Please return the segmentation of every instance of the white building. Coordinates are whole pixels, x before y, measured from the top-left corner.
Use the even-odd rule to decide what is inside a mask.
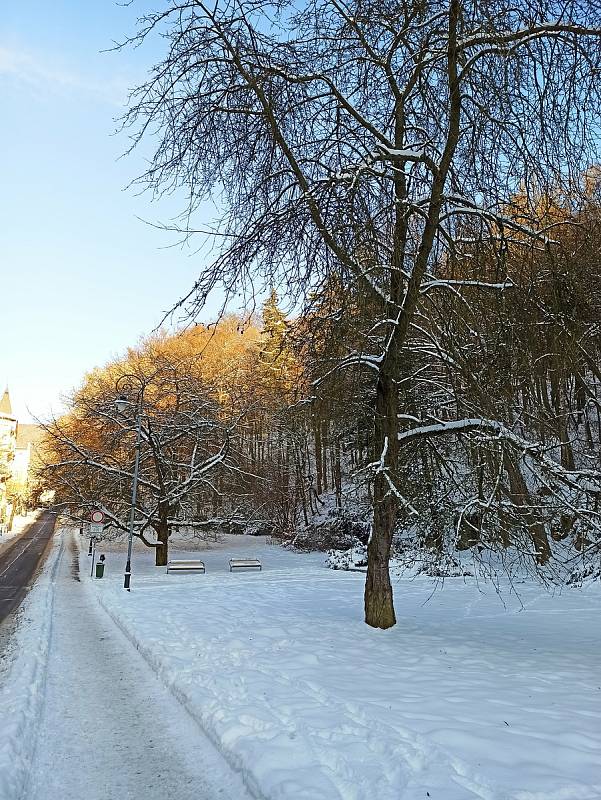
[[[13,466],[15,455],[18,423],[16,418],[13,414],[8,388],[6,388],[0,402],[0,523],[6,522],[10,516],[10,509],[7,498],[7,485],[12,476]]]
[[[42,429],[35,424],[19,423],[13,412],[8,387],[0,400],[0,523],[10,523],[13,512],[11,500],[17,500],[17,496],[25,498],[27,494],[29,475],[34,450],[41,437]],[[12,488],[15,497],[9,497],[9,488]]]

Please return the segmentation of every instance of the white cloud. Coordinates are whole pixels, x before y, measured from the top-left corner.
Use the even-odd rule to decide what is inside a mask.
[[[13,80],[37,94],[44,94],[48,92],[75,93],[82,93],[113,105],[122,105],[127,96],[127,82],[112,75],[105,80],[56,65],[56,59],[15,46],[7,46],[0,43],[0,80]]]

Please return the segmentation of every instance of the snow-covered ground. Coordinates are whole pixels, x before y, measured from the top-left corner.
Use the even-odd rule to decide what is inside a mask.
[[[0,800],[110,800],[115,797],[136,800],[251,800],[243,784],[193,720],[95,601],[93,594],[78,573],[79,551],[71,531],[56,537],[41,577],[22,608],[7,672],[0,680]]]
[[[363,575],[327,570],[322,554],[296,554],[266,544],[260,537],[226,537],[225,541],[202,551],[208,574],[168,574],[152,565],[152,552],[138,548],[134,554],[131,594],[122,590],[123,544],[109,546],[105,580],[87,582],[104,608],[240,774],[255,795],[273,800],[458,800],[599,800],[601,796],[601,760],[600,587],[595,585],[551,596],[530,583],[519,585],[520,601],[506,593],[504,607],[493,588],[460,579],[447,580],[442,591],[433,592],[429,579],[399,580],[395,586],[398,626],[386,632],[368,629],[362,622]],[[265,566],[263,572],[229,573],[229,557],[259,557]],[[172,557],[198,557],[198,552],[179,550]],[[88,563],[85,548],[81,557],[82,574]]]
[[[252,537],[230,537],[201,551],[173,548],[172,557],[203,557],[208,574],[169,574],[153,566],[151,551],[135,548],[131,594],[123,591],[124,544],[106,545],[107,573],[103,580],[90,580],[87,543],[70,531],[57,537],[38,581],[22,606],[6,669],[0,672],[0,800],[104,800],[109,797],[186,800],[241,800],[252,796],[266,800],[524,800],[599,800],[601,793],[600,587],[594,585],[552,596],[529,584],[520,585],[521,602],[505,595],[506,608],[491,588],[454,578],[433,594],[430,579],[400,580],[395,584],[398,625],[387,632],[370,630],[361,622],[363,575],[325,569],[322,554],[294,554]],[[264,571],[230,574],[229,557],[260,557]]]

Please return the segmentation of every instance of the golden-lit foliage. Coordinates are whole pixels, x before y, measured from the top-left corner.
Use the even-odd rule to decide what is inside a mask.
[[[216,473],[216,482],[195,490],[193,499],[174,503],[165,512],[165,519],[191,519],[227,505],[230,511],[239,495],[268,491],[280,497],[279,479],[289,486],[288,465],[293,449],[284,417],[290,403],[299,397],[304,388],[303,369],[287,342],[287,324],[273,293],[265,305],[262,325],[231,315],[212,325],[197,325],[174,334],[161,330],[127,350],[124,356],[89,372],[73,396],[67,413],[47,427],[44,448],[47,480],[62,480],[58,500],[80,509],[97,501],[113,508],[115,517],[121,519],[126,508],[130,481],[126,478],[107,481],[107,470],[115,469],[124,476],[131,475],[132,427],[115,413],[115,400],[131,375],[133,387],[144,385],[144,424],[155,433],[155,444],[142,459],[142,473],[149,482],[141,495],[152,493],[150,484],[160,487],[164,482],[185,480],[187,462],[193,453],[206,459],[219,448],[219,435],[209,436],[198,429],[199,413],[207,418],[207,426],[223,432],[227,440],[227,454]],[[277,480],[266,479],[272,467],[280,472]],[[187,420],[194,424],[188,431]]]

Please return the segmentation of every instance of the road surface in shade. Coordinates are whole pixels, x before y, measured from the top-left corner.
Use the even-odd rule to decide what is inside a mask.
[[[11,546],[0,553],[0,623],[19,605],[26,593],[50,539],[53,534],[57,515],[48,512],[43,514],[25,530],[25,531]]]

